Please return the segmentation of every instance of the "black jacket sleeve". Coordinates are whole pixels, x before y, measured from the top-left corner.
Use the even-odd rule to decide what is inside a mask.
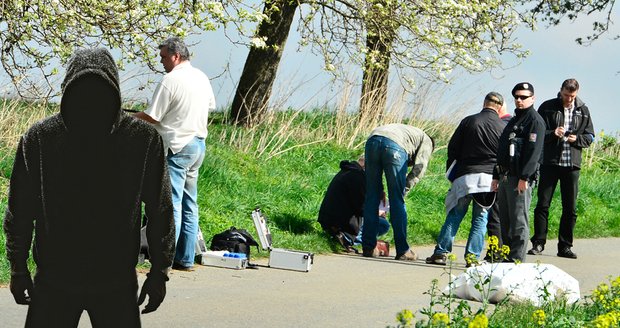
[[[530,124],[525,125],[524,136],[525,136],[521,151],[521,171],[518,176],[522,180],[529,180],[535,174],[538,169],[542,154],[544,141],[543,141],[545,130],[545,125],[543,121],[537,113],[533,112],[533,116],[531,119]]]
[[[456,160],[460,157],[460,153],[462,149],[463,140],[462,133],[464,123],[464,119],[459,125],[453,134],[448,144],[448,154],[447,159],[446,166],[445,170],[447,171],[454,160]]]
[[[6,252],[11,268],[11,274],[21,274],[28,273],[27,261],[29,256],[29,252],[32,242],[35,213],[33,204],[37,204],[35,192],[28,168],[28,162],[26,159],[25,147],[26,139],[22,137],[19,143],[16,154],[12,173],[10,181],[10,186],[7,207],[4,220],[4,229],[6,237]]]
[[[152,141],[149,147],[148,156],[146,163],[146,171],[142,196],[148,221],[146,234],[149,247],[149,251],[151,266],[151,272],[159,272],[167,275],[168,268],[172,265],[175,243],[175,229],[171,196],[170,182],[161,137],[157,136]]]
[[[577,130],[576,138],[575,142],[570,145],[579,149],[586,148],[590,146],[594,139],[595,134],[591,117],[588,107],[584,105],[581,107],[582,113],[582,121],[580,125],[584,127],[583,132],[579,133],[581,129]]]

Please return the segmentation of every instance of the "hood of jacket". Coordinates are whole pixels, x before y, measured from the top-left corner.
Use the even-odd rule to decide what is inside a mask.
[[[61,108],[60,114],[67,130],[72,133],[83,134],[109,134],[113,132],[118,124],[121,114],[121,97],[119,83],[119,74],[115,63],[109,51],[103,48],[85,49],[76,51],[68,62],[66,75],[61,85],[62,89]]]
[[[363,169],[360,164],[356,161],[352,161],[344,160],[340,162],[340,169],[343,170],[354,171],[352,170],[363,171]]]

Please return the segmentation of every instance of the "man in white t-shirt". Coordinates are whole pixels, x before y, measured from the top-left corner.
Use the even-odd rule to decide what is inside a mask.
[[[162,137],[164,145],[172,188],[172,195],[176,232],[176,248],[173,269],[189,271],[193,268],[195,253],[195,244],[198,232],[197,179],[199,170],[205,155],[205,139],[207,135],[208,116],[209,110],[215,109],[215,99],[209,79],[204,73],[190,64],[188,46],[180,39],[173,36],[159,45],[161,61],[167,74],[163,78],[155,90],[150,106],[143,112],[134,115],[153,124]]]

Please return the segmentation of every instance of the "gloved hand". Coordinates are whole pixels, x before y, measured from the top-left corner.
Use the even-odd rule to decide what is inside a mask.
[[[33,284],[32,279],[29,272],[24,272],[26,273],[11,274],[10,285],[10,290],[17,304],[30,305],[33,288]]]
[[[138,305],[142,305],[145,300],[147,295],[149,296],[149,300],[147,304],[141,313],[144,314],[154,312],[164,300],[166,293],[166,286],[165,284],[168,279],[166,275],[160,272],[149,272],[145,281],[142,287],[138,300]]]

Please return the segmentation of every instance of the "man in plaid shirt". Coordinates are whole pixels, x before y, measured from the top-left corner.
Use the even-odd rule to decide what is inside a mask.
[[[574,79],[568,79],[563,82],[557,98],[545,101],[538,110],[546,124],[545,139],[542,164],[540,168],[540,183],[538,189],[538,200],[534,213],[534,235],[531,239],[533,247],[527,253],[533,255],[539,255],[544,250],[548,229],[548,219],[549,209],[557,183],[560,180],[562,206],[562,214],[560,221],[558,240],[558,256],[567,258],[576,259],[577,255],[571,250],[573,246],[573,232],[577,217],[576,210],[576,203],[581,163],[581,157],[582,149],[590,146],[594,139],[594,130],[589,109],[581,99],[576,96],[579,90],[579,83]]]

